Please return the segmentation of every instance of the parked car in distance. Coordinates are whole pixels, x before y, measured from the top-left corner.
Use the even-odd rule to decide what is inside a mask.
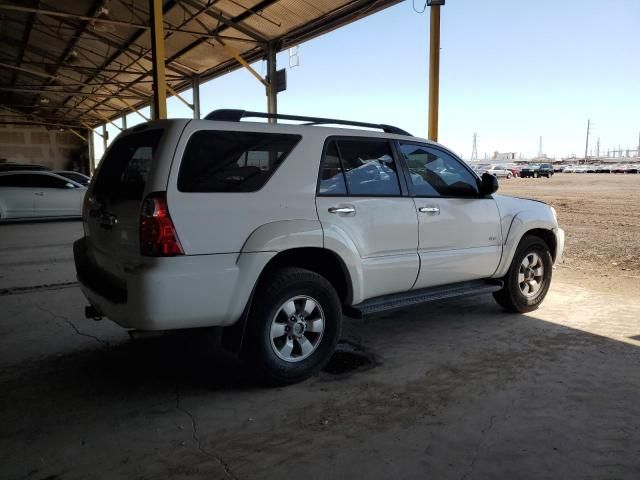
[[[210,113],[202,120],[172,119],[149,122],[124,131],[110,145],[90,184],[83,212],[84,236],[73,244],[79,286],[89,302],[84,314],[90,318],[108,317],[125,328],[150,331],[222,326],[223,345],[237,348],[257,377],[273,385],[298,382],[319,371],[333,354],[340,335],[343,313],[356,317],[455,296],[492,293],[499,304],[512,312],[531,312],[541,304],[550,286],[553,265],[561,256],[565,240],[553,208],[542,202],[497,195],[498,179],[489,173],[478,178],[465,162],[442,145],[412,136],[398,127],[277,114],[276,118],[308,124],[241,122],[246,117],[271,118],[275,115],[226,109]],[[358,126],[378,130],[320,127],[310,123]]]
[[[506,168],[511,171],[514,177],[519,177],[520,175],[521,170],[521,166],[516,164],[506,164],[505,167]]]
[[[61,176],[49,171],[39,170],[11,171],[0,172],[0,221],[19,219],[31,219],[76,217],[81,217],[82,202],[87,188],[72,180]]]
[[[90,177],[82,173],[73,171],[54,171],[56,174],[72,180],[75,182],[80,184],[84,186],[88,186],[90,182]]]
[[[553,169],[550,164],[547,163],[543,164],[530,164],[522,168],[520,175],[523,178],[531,177],[535,178],[544,177],[551,178],[553,175]]]
[[[513,177],[513,174],[511,170],[506,168],[505,166],[493,164],[485,171],[497,177],[503,177],[509,179]]]
[[[0,172],[11,171],[25,171],[29,170],[42,171],[50,171],[50,168],[42,165],[34,164],[17,163],[11,162],[7,162],[5,163],[0,163]]]

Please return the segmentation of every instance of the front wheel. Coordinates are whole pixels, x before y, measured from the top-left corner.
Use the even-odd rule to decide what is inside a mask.
[[[299,382],[318,372],[330,358],[334,351],[340,334],[342,318],[340,302],[335,289],[325,278],[311,271],[298,268],[285,268],[274,272],[261,282],[249,314],[247,340],[243,354],[260,380],[272,385],[284,385]]]
[[[513,174],[509,172],[510,173],[507,173],[506,177],[507,179],[511,179],[513,175]]]
[[[550,250],[545,241],[536,236],[528,235],[521,240],[509,270],[504,279],[504,287],[499,291],[493,294],[496,302],[509,311],[523,313],[537,309],[546,296],[551,283],[553,262]]]

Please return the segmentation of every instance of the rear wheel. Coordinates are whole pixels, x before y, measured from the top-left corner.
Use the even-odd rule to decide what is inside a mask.
[[[511,179],[513,175],[511,172],[508,172],[506,176],[507,179]]]
[[[299,382],[318,372],[326,363],[334,352],[340,334],[342,318],[340,302],[333,286],[323,277],[311,271],[298,268],[285,268],[274,272],[262,281],[250,311],[245,356],[260,380],[273,385],[284,385]]]
[[[541,238],[529,234],[521,240],[509,270],[504,279],[504,287],[499,291],[493,294],[496,302],[508,310],[514,312],[525,313],[537,309],[546,296],[551,282],[553,261],[549,247]]]

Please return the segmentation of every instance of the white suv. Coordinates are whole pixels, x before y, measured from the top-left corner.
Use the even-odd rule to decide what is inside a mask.
[[[489,173],[497,177],[504,177],[510,180],[513,176],[513,172],[504,166],[500,165],[491,165],[491,166],[487,171],[487,173]]]
[[[537,308],[549,289],[553,265],[561,256],[565,238],[552,207],[540,202],[495,195],[498,180],[488,173],[479,178],[465,163],[441,145],[412,136],[395,127],[325,119],[277,115],[279,119],[307,121],[307,125],[240,122],[244,116],[270,118],[276,115],[221,109],[200,120],[179,119],[150,122],[125,131],[112,143],[90,185],[83,210],[84,236],[73,245],[80,286],[91,305],[85,310],[88,317],[106,316],[126,328],[148,331],[220,326],[257,371],[270,382],[284,384],[302,380],[322,368],[333,352],[340,333],[343,312],[357,316],[454,296],[492,292],[498,303],[510,311],[525,312]],[[369,130],[321,127],[317,124],[341,124],[381,129],[382,133]]]

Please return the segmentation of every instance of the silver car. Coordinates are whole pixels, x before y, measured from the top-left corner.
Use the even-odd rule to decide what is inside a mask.
[[[0,221],[12,219],[22,219],[80,217],[84,195],[87,189],[82,185],[72,180],[48,171],[10,171],[8,172],[0,172]]]

